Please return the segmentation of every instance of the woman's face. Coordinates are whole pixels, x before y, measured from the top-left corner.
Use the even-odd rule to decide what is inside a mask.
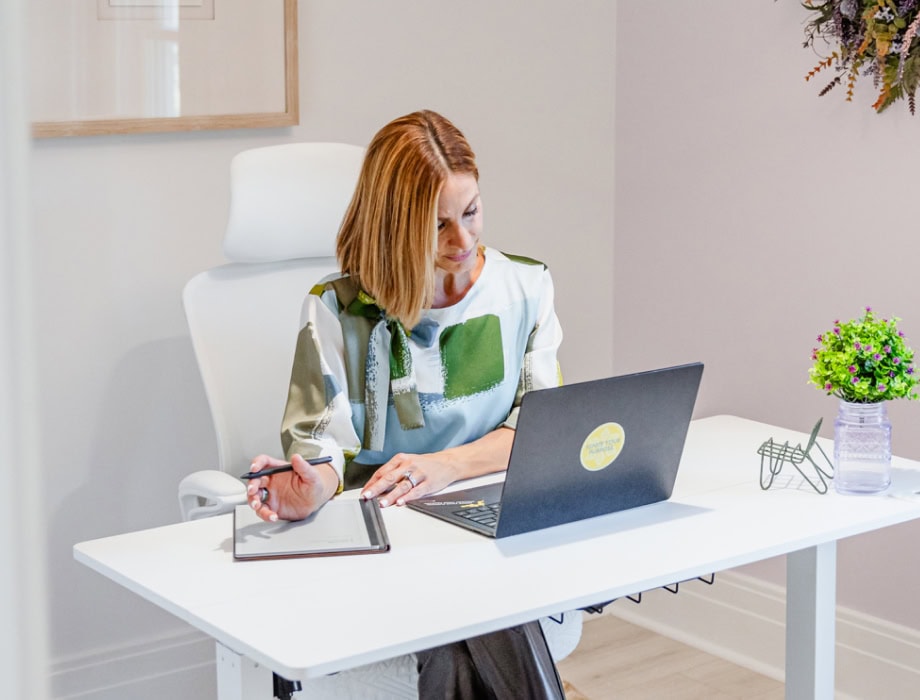
[[[478,248],[482,227],[482,214],[478,183],[473,174],[451,174],[443,185],[438,199],[437,220],[437,245],[436,268],[451,274],[471,273],[477,266]]]

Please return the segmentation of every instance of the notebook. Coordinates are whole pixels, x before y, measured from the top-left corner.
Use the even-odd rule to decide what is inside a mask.
[[[248,505],[237,506],[234,511],[233,524],[233,557],[238,560],[335,555],[385,552],[389,550],[389,540],[377,502],[358,499],[336,498],[326,503],[317,511],[304,520],[268,522],[261,520]]]
[[[671,497],[703,370],[701,362],[529,392],[523,397],[505,482],[444,493],[408,502],[410,508],[492,537],[500,538],[663,501]]]

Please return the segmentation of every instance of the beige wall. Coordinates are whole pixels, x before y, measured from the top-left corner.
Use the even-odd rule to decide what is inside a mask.
[[[32,156],[37,358],[40,374],[40,439],[47,479],[48,566],[50,570],[52,651],[57,695],[78,690],[95,699],[168,695],[155,676],[169,669],[132,666],[114,651],[176,633],[179,623],[72,560],[74,542],[177,521],[176,484],[188,471],[212,466],[217,452],[180,305],[181,286],[196,272],[222,262],[219,249],[227,206],[228,164],[234,154],[246,148],[302,140],[336,140],[363,144],[389,118],[424,106],[444,112],[466,132],[479,156],[488,243],[547,261],[556,278],[558,311],[567,333],[561,356],[569,381],[609,374],[612,366],[612,329],[607,311],[612,297],[615,4],[606,1],[493,3],[488,0],[417,2],[413,0],[312,2],[300,0],[301,126],[289,129],[61,139],[36,141]],[[155,677],[129,689],[101,690],[93,672],[117,683],[122,664],[126,678]],[[205,668],[184,675],[181,697],[209,684]]]
[[[823,435],[830,436],[837,403],[806,383],[814,339],[836,319],[857,316],[867,303],[883,314],[903,317],[902,330],[920,348],[920,287],[916,280],[916,155],[920,146],[920,124],[901,103],[879,116],[872,111],[872,80],[864,80],[853,104],[844,103],[841,87],[819,99],[820,86],[802,79],[819,59],[802,45],[805,12],[797,2],[738,2],[734,0],[650,3],[639,0],[619,0],[617,21],[616,238],[614,277],[614,366],[618,372],[698,358],[707,363],[697,415],[730,413],[808,431],[819,417],[824,417]],[[920,524],[914,523],[843,541],[839,548],[839,603],[920,630],[920,607],[912,593],[920,571]],[[920,459],[920,402],[892,405],[894,452]],[[777,559],[747,570],[782,583],[783,562]],[[752,444],[750,464],[741,466],[755,472],[760,466]]]

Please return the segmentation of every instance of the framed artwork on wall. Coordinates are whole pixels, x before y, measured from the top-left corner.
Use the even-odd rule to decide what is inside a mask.
[[[34,137],[52,137],[291,126],[299,123],[298,90],[297,0],[40,0],[28,4],[30,90]]]

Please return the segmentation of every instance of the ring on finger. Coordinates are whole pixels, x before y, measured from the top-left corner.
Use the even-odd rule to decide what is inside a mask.
[[[265,504],[268,500],[270,495],[268,488],[259,488],[259,493],[260,501]]]
[[[413,477],[412,471],[406,471],[403,475],[403,479],[407,480],[411,485],[412,489],[418,485],[418,481]]]

